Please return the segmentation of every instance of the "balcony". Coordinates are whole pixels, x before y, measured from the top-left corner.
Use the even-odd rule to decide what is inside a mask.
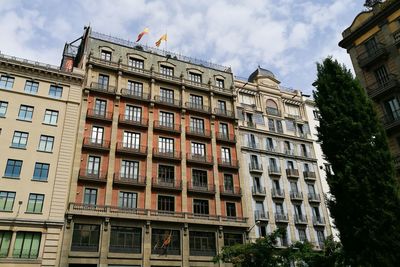
[[[309,192],[308,197],[309,202],[320,202],[321,200],[321,198],[319,194],[315,193],[310,193]]]
[[[93,138],[85,137],[83,141],[83,148],[100,151],[109,151],[110,147],[110,141],[106,140],[99,139]]]
[[[222,220],[220,221],[236,222],[245,223],[247,222],[247,218],[234,216],[220,216],[218,217]]]
[[[257,173],[262,174],[263,172],[263,168],[262,164],[261,164],[257,162],[252,162],[250,163],[249,164],[249,171],[253,173]]]
[[[325,224],[325,219],[323,217],[319,216],[313,216],[313,225],[316,226],[324,226]]]
[[[184,79],[185,85],[189,87],[198,88],[202,89],[203,90],[209,91],[210,89],[210,85],[207,83],[202,83],[201,81],[197,81],[188,79]]]
[[[221,168],[223,168],[238,169],[239,167],[238,163],[239,164],[237,160],[230,160],[219,158],[218,159],[218,166]]]
[[[211,132],[209,130],[201,129],[203,128],[186,127],[186,135],[188,136],[201,137],[199,138],[211,139]]]
[[[117,185],[122,185],[135,187],[139,187],[144,188],[146,185],[146,177],[144,176],[132,175],[134,174],[129,175],[124,173],[115,173],[114,176],[113,183]]]
[[[302,214],[295,214],[294,217],[294,222],[297,224],[307,224],[307,216]]]
[[[185,107],[189,110],[202,113],[210,114],[211,112],[211,110],[209,106],[204,105],[190,102],[186,102],[185,105]]]
[[[100,65],[105,66],[116,68],[120,67],[119,66],[118,62],[113,61],[109,60],[107,60],[100,58],[92,56],[90,56],[89,59],[90,62],[93,63]]]
[[[295,154],[294,155],[294,150],[293,149],[289,149],[285,148],[284,151],[285,154],[287,155],[294,156]]]
[[[219,108],[214,108],[214,112],[216,116],[222,117],[226,118],[235,119],[235,115],[233,111]]]
[[[213,157],[211,156],[206,155],[196,154],[187,153],[186,155],[188,163],[199,164],[212,166],[214,162],[213,161]]]
[[[88,108],[86,117],[89,119],[99,120],[101,121],[112,122],[113,117],[113,113],[111,112],[107,112],[96,109],[89,109]]]
[[[267,107],[266,109],[266,113],[269,115],[280,117],[281,117],[281,112],[279,110],[275,108]]]
[[[232,197],[240,197],[242,196],[241,189],[240,187],[222,186],[221,184],[220,189],[220,194],[221,196]]]
[[[223,132],[217,132],[216,135],[216,139],[217,141],[229,143],[234,144],[236,143],[236,136],[232,134],[228,134]]]
[[[150,215],[160,217],[168,217],[183,218],[185,217],[185,213],[181,212],[165,210],[150,210]]]
[[[147,128],[148,126],[148,119],[146,118],[135,118],[120,114],[119,117],[119,124],[124,125],[138,127]]]
[[[138,74],[141,76],[144,76],[149,77],[150,75],[150,71],[143,68],[139,68],[137,67],[124,64],[120,64],[120,67],[125,71],[133,73]]]
[[[191,193],[206,194],[210,195],[214,195],[216,191],[215,186],[214,184],[205,184],[189,182],[187,184],[187,191]]]
[[[269,221],[269,213],[264,211],[256,210],[254,212],[255,221],[257,222],[258,221],[262,221],[266,222]]]
[[[301,201],[303,200],[303,196],[302,192],[296,191],[292,191],[291,190],[290,195],[291,200],[297,201]]]
[[[163,149],[155,148],[153,148],[153,157],[155,158],[167,160],[171,160],[180,161],[181,159],[181,152],[179,151],[171,151]]]
[[[396,110],[391,112],[393,113],[387,114],[382,118],[385,130],[390,130],[400,125],[400,109]]]
[[[148,151],[148,147],[147,146],[143,146],[135,145],[131,144],[131,143],[117,142],[116,151],[117,152],[121,154],[130,155],[142,156],[146,156]]]
[[[182,181],[174,180],[170,180],[162,178],[153,177],[152,182],[152,188],[159,189],[167,190],[180,191],[182,190]]]
[[[281,169],[279,167],[275,166],[270,166],[268,170],[269,174],[269,175],[276,176],[280,176],[281,174]]]
[[[90,86],[90,90],[99,92],[104,93],[111,94],[115,94],[116,92],[116,88],[115,86],[111,86],[107,84],[98,83],[94,82],[92,82]]]
[[[288,178],[297,178],[299,177],[299,173],[298,169],[294,169],[290,168],[288,169],[286,169],[286,174]]]
[[[288,218],[287,214],[283,213],[275,213],[275,222],[288,222]]]
[[[188,213],[188,218],[197,220],[201,219],[202,220],[207,220],[216,221],[220,220],[220,216],[218,216],[206,213]]]
[[[360,54],[357,58],[360,67],[363,68],[367,68],[369,67],[377,61],[387,56],[388,52],[384,45],[384,44],[379,43],[381,44],[377,44],[376,48],[365,52]]]
[[[150,101],[150,94],[148,93],[138,92],[130,89],[126,89],[124,88],[122,89],[121,90],[121,96],[124,97],[137,100],[146,101],[146,102]]]
[[[271,192],[273,198],[278,198],[280,199],[285,198],[284,190],[283,189],[279,189],[273,188],[272,187]]]
[[[105,172],[101,172],[96,170],[80,169],[79,173],[78,178],[80,181],[94,182],[99,183],[107,183],[107,173]]]
[[[312,171],[304,171],[303,174],[305,180],[315,180],[316,178],[316,173]]]
[[[377,98],[382,95],[386,93],[391,93],[389,92],[393,91],[400,86],[399,82],[396,76],[392,74],[388,76],[386,81],[382,82],[376,82],[370,86],[367,87],[367,90],[369,97],[373,98]]]
[[[163,97],[158,95],[157,94],[154,98],[154,101],[159,104],[162,105],[170,106],[171,107],[180,108],[181,106],[181,101],[177,99]]]
[[[179,124],[167,123],[163,121],[156,121],[158,120],[154,121],[153,126],[154,130],[163,131],[169,133],[180,134],[181,132],[181,125]]]
[[[266,191],[265,187],[257,186],[252,186],[252,195],[255,196],[265,197],[266,195]]]

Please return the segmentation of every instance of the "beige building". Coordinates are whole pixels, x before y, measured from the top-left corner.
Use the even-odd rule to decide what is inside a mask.
[[[244,185],[245,197],[248,203],[248,214],[250,225],[255,225],[250,235],[251,239],[264,236],[278,228],[286,228],[287,235],[279,240],[279,246],[285,247],[297,241],[311,241],[317,249],[321,248],[326,237],[331,234],[331,227],[324,199],[325,190],[322,186],[317,157],[315,147],[316,143],[311,131],[309,121],[315,119],[306,110],[306,100],[300,92],[284,88],[271,71],[259,68],[252,73],[248,79],[238,78],[234,81],[238,96],[237,105],[237,114],[239,121],[239,137],[242,157],[241,162],[240,175],[246,178]]]
[[[81,85],[83,81],[83,74],[76,70],[72,72],[66,72],[54,66],[8,56],[0,54],[0,170],[1,174],[0,183],[0,266],[6,267],[17,266],[59,266],[59,260],[65,213],[73,160],[81,98]]]

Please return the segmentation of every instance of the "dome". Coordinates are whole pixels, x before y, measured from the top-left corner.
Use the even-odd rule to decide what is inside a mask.
[[[255,82],[253,81],[257,78],[270,78],[274,80],[277,80],[274,74],[270,70],[264,69],[259,66],[258,67],[249,77],[248,80],[250,82]]]

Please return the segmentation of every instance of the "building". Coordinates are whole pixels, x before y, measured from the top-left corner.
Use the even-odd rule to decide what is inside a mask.
[[[0,265],[4,267],[13,266],[59,266],[59,261],[69,186],[72,168],[74,148],[76,140],[80,104],[81,100],[81,86],[84,78],[81,71],[77,69],[67,72],[58,67],[0,54],[0,141],[1,145],[0,162],[0,170],[2,174],[0,180]]]
[[[239,175],[238,146],[236,138],[238,131],[234,111],[235,98],[233,76],[230,69],[104,35],[86,28],[78,46],[73,43],[66,45],[62,64],[65,68],[78,67],[85,71],[86,79],[82,96],[79,130],[70,188],[69,205],[66,214],[66,224],[62,250],[62,266],[215,266],[211,259],[225,245],[244,242],[248,222],[244,215],[246,208],[243,199],[243,177]]]
[[[377,112],[382,121],[387,134],[390,149],[395,159],[395,166],[399,177],[400,163],[400,100],[399,96],[400,82],[400,55],[399,51],[400,41],[400,1],[387,1],[382,4],[375,5],[371,10],[362,12],[356,16],[353,22],[343,33],[343,38],[338,45],[346,49],[351,58],[354,68],[357,77],[373,102]]]
[[[239,128],[242,162],[239,176],[248,177],[243,185],[250,212],[249,217],[249,225],[256,225],[250,234],[250,238],[257,238],[279,228],[285,228],[287,234],[279,240],[279,246],[285,247],[294,242],[307,240],[315,244],[317,249],[322,248],[326,236],[331,235],[331,228],[327,210],[324,200],[324,195],[315,148],[316,142],[310,131],[310,120],[314,120],[306,111],[306,100],[299,91],[290,90],[283,87],[271,71],[258,67],[248,79],[238,78],[234,81],[238,96],[237,115],[239,122]]]

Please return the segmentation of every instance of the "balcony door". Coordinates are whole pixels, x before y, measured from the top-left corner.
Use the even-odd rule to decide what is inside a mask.
[[[393,98],[385,102],[385,109],[389,119],[392,121],[400,119],[400,105],[399,100],[395,97],[393,97]]]
[[[174,151],[174,139],[170,138],[159,137],[159,143],[158,145],[160,154],[161,153],[173,153]]]
[[[135,161],[122,160],[121,167],[121,178],[128,179],[138,180],[139,170],[139,162]]]
[[[102,127],[93,126],[92,129],[91,139],[91,143],[96,144],[100,144],[100,146],[103,142],[104,128]]]
[[[109,76],[105,75],[101,75],[101,73],[98,78],[98,83],[100,88],[102,89],[106,89],[108,88],[109,80]]]
[[[256,208],[255,206],[256,210],[256,214],[257,213],[261,216],[263,213],[264,215],[264,206],[263,202],[257,201],[256,204]]]
[[[197,133],[204,133],[204,121],[203,119],[195,118],[190,118],[190,130]]]
[[[99,175],[100,169],[100,159],[102,158],[95,156],[89,156],[88,161],[87,173],[90,175],[97,176]]]
[[[139,149],[140,145],[140,134],[138,133],[129,132],[125,131],[124,133],[123,140],[123,147],[133,149]]]
[[[233,176],[229,174],[225,174],[224,177],[224,188],[226,192],[233,192]]]
[[[229,148],[221,148],[221,158],[223,163],[229,163],[229,164],[231,163],[231,159],[230,150]]]
[[[106,113],[106,111],[107,101],[98,99],[96,99],[95,103],[94,112],[96,115],[105,117]]]
[[[174,122],[174,115],[173,113],[165,112],[160,112],[160,126],[171,128],[173,128]]]
[[[191,152],[193,157],[201,157],[201,158],[205,157],[205,144],[192,142],[191,145]]]
[[[228,129],[228,124],[224,123],[220,123],[219,125],[219,129],[221,136],[226,137],[228,137],[229,132]]]
[[[125,109],[125,120],[137,122],[140,122],[141,120],[142,115],[142,111],[141,107],[131,106],[132,105],[127,105]]]

